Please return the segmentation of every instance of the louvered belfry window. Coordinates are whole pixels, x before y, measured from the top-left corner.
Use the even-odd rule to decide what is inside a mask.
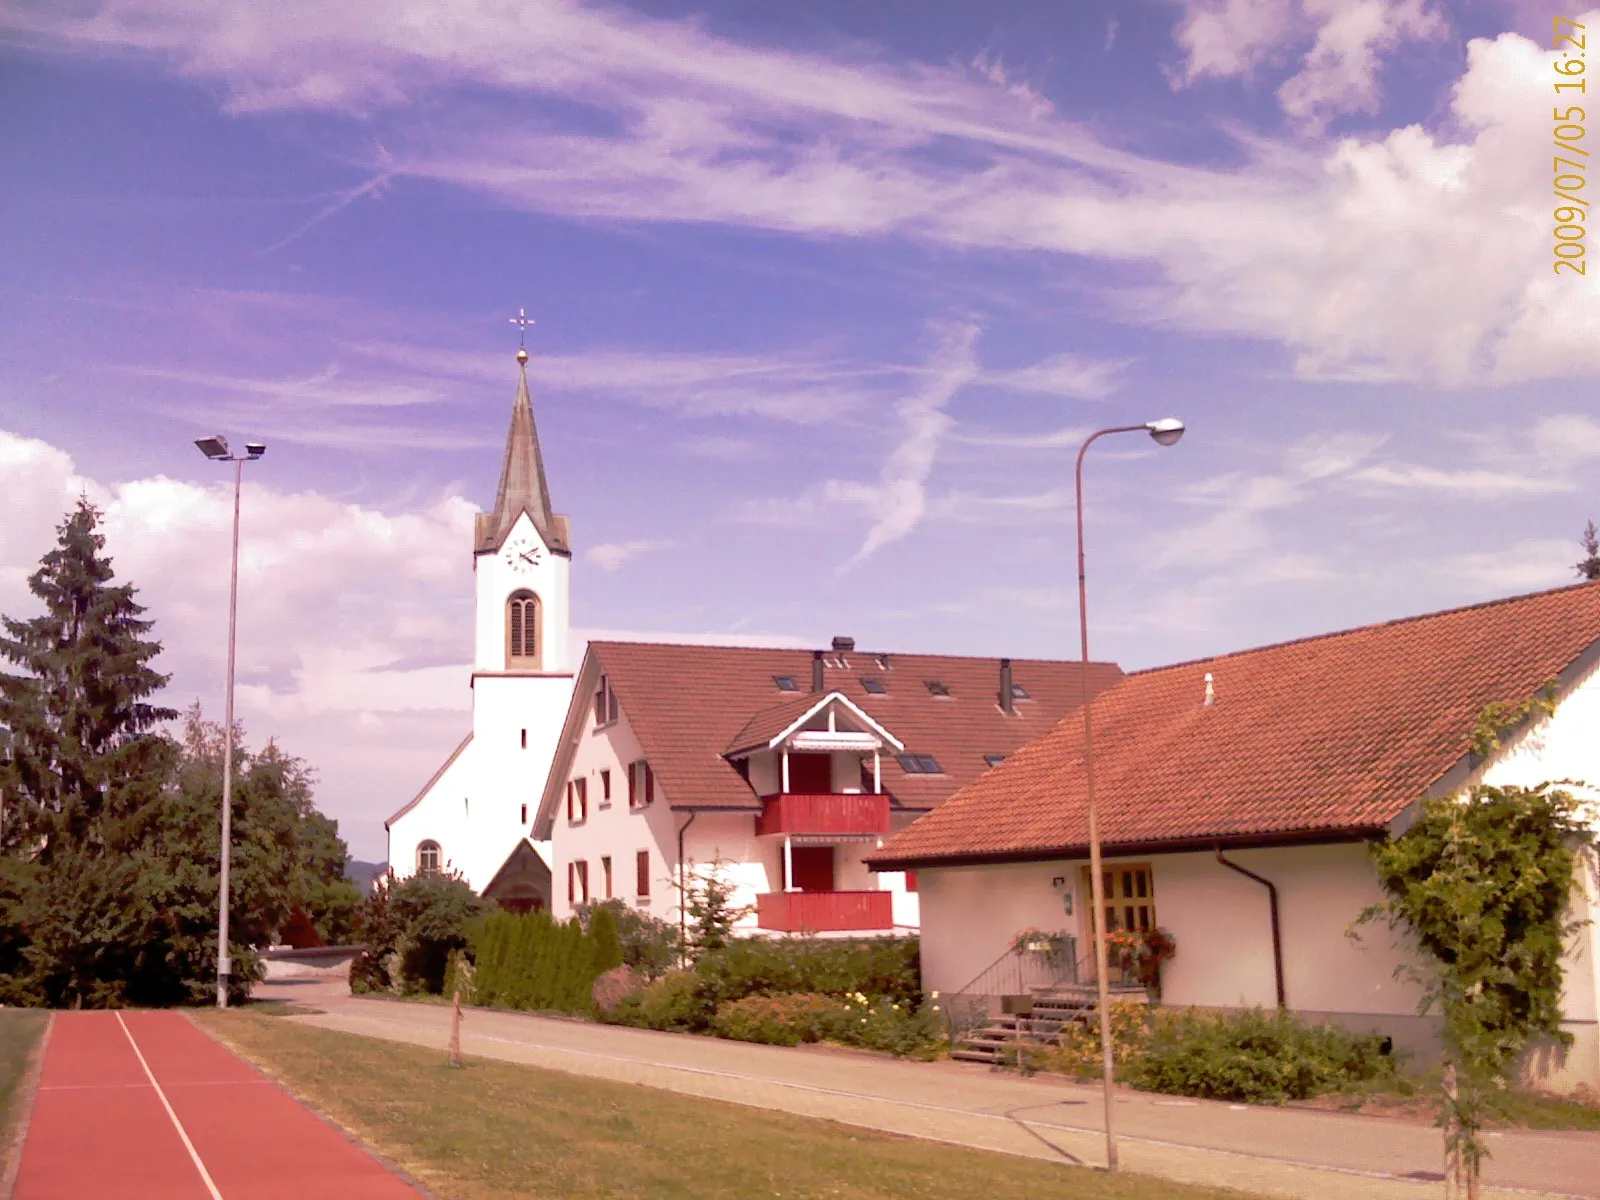
[[[509,665],[528,665],[537,662],[538,650],[539,598],[531,592],[520,589],[510,597],[507,604],[507,649]]]

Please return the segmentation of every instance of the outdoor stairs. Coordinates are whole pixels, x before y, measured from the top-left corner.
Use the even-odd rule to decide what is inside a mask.
[[[1074,984],[1033,989],[1033,1010],[1031,1015],[1003,1015],[988,1018],[984,1024],[957,1040],[951,1052],[952,1059],[1006,1066],[1008,1056],[1021,1042],[1042,1045],[1054,1041],[1063,1028],[1075,1021],[1090,1021],[1097,1011],[1097,990],[1093,984]],[[1111,1003],[1149,1003],[1148,994],[1142,986],[1112,984],[1109,989]]]

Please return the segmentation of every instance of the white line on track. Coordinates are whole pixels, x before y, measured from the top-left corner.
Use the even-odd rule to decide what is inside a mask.
[[[193,1163],[199,1173],[213,1200],[223,1200],[222,1196],[204,1165],[187,1133],[153,1074],[119,1011],[117,1018],[151,1085],[155,1090],[166,1112],[179,1135]]]

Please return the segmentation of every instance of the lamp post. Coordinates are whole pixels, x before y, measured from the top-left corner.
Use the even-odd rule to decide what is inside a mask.
[[[1106,914],[1096,800],[1092,740],[1092,722],[1088,676],[1090,658],[1086,601],[1086,577],[1084,544],[1083,463],[1091,443],[1108,434],[1144,431],[1161,446],[1173,446],[1184,434],[1185,424],[1173,417],[1141,424],[1106,428],[1094,432],[1083,442],[1076,459],[1077,562],[1082,665],[1081,680],[1081,703],[1084,733],[1084,752],[1092,902],[1092,924],[1096,962],[1098,1014],[1103,1066],[1103,1095],[1107,1166],[1113,1174],[1119,1169],[1114,1128],[1114,1061],[1109,1016],[1108,960],[1106,940]]]
[[[226,1009],[228,981],[231,971],[229,952],[229,923],[232,779],[234,740],[234,693],[238,580],[238,556],[243,463],[261,458],[267,448],[263,442],[247,442],[245,455],[231,455],[226,439],[219,434],[197,440],[195,444],[208,459],[218,462],[232,462],[235,466],[235,489],[233,515],[228,642],[225,705],[225,742],[221,810],[219,906],[217,964],[217,1007]]]

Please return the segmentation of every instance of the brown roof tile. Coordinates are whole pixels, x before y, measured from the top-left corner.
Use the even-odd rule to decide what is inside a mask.
[[[1166,842],[1284,838],[1336,831],[1381,830],[1467,753],[1478,714],[1488,702],[1527,700],[1600,638],[1600,583],[1573,586],[1129,675],[1093,703],[1096,786],[1103,846],[1147,847]],[[1087,845],[1081,719],[1066,721],[894,837],[872,861],[886,870],[915,863],[1079,854]],[[1215,676],[1216,704],[1203,705],[1205,673]]]
[[[821,696],[811,694],[812,651],[798,650],[596,641],[589,650],[607,676],[667,798],[674,808],[716,807],[756,809],[758,802],[747,783],[722,755],[731,742],[758,717],[774,719],[790,706],[795,716]],[[1080,664],[1024,659],[1013,660],[1013,680],[1031,696],[1016,703],[1017,716],[1007,716],[998,709],[999,659],[891,654],[882,668],[877,654],[853,651],[843,656],[848,666],[829,665],[825,672],[825,691],[840,691],[903,742],[908,753],[933,755],[946,772],[941,775],[906,775],[891,755],[882,759],[883,787],[904,807],[931,808],[987,770],[984,754],[1008,754],[1046,733],[1057,720],[1078,708]],[[1123,677],[1115,664],[1094,663],[1089,668],[1092,695]],[[775,675],[792,675],[802,694],[781,692],[772,681]],[[950,696],[936,699],[923,683],[930,678],[948,685]],[[886,685],[884,694],[867,693],[862,680],[875,677]]]

